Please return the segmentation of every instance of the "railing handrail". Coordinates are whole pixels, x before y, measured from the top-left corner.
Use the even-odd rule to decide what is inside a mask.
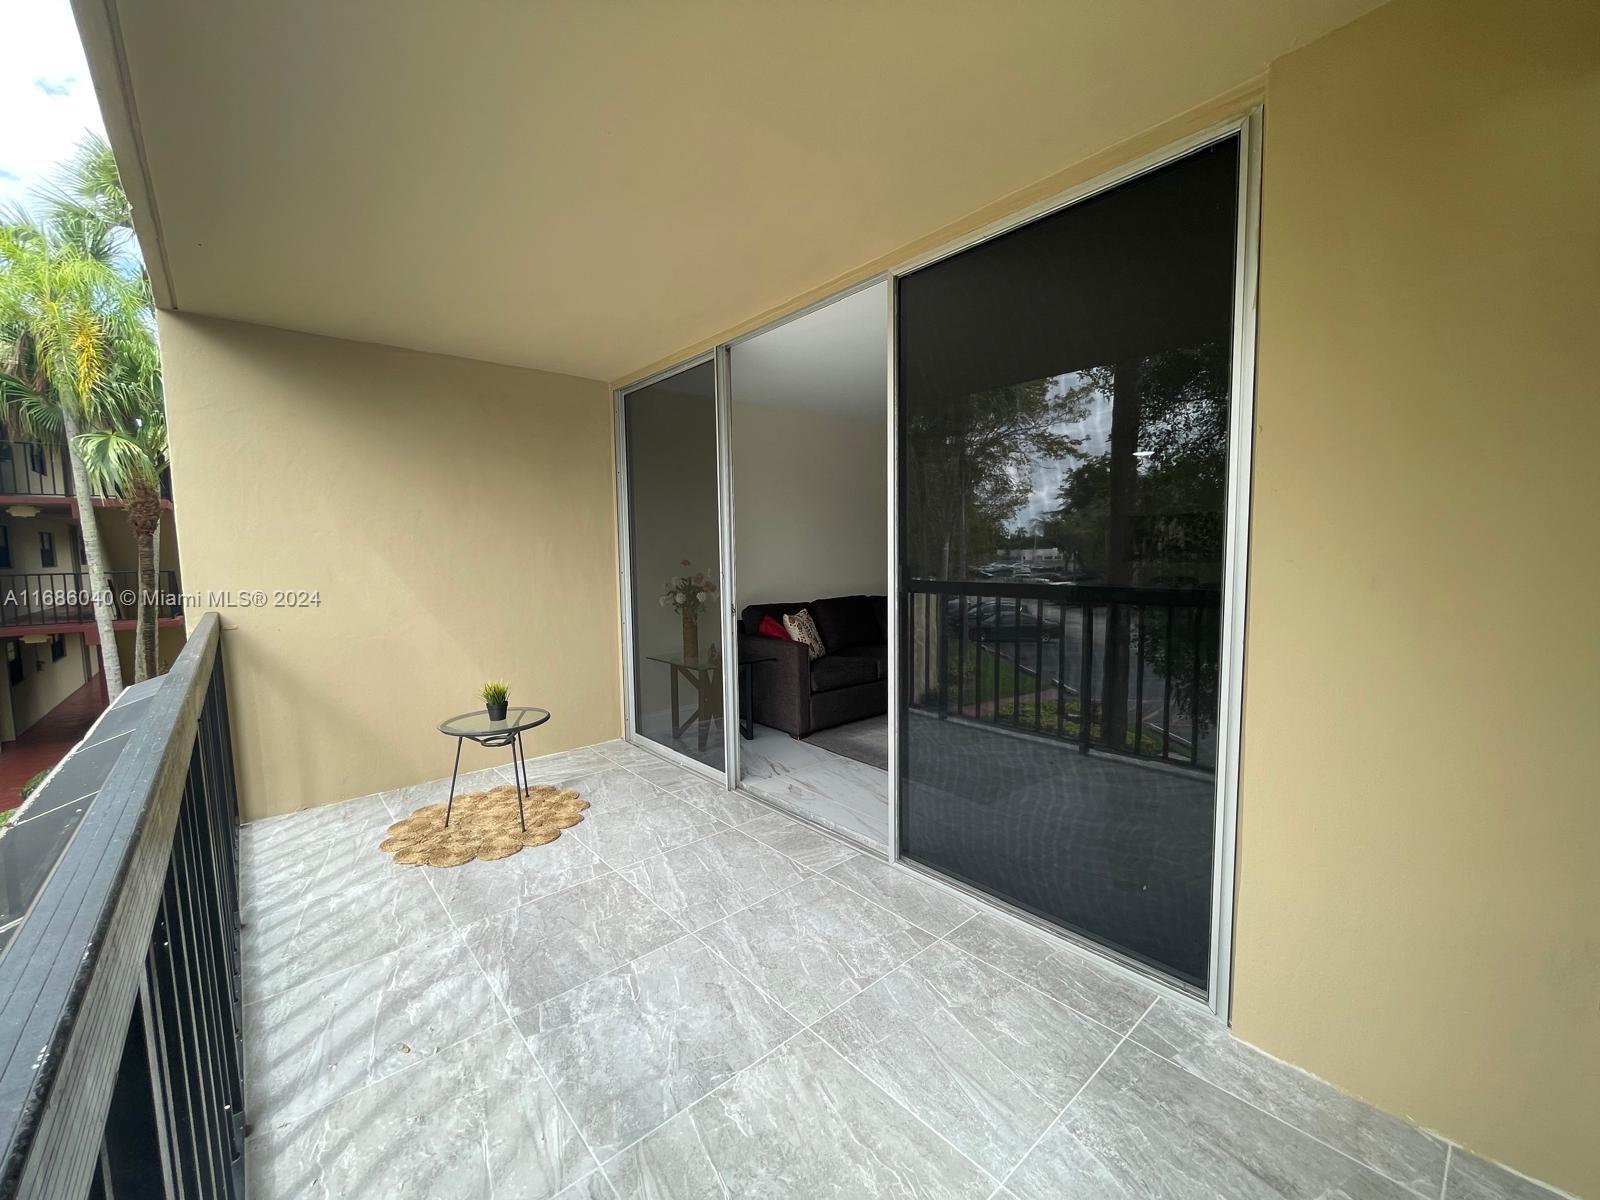
[[[86,1195],[100,1150],[94,1132],[104,1124],[167,873],[177,821],[220,641],[219,618],[210,612],[201,619],[150,702],[58,862],[0,960],[0,1195]]]
[[[1199,588],[1146,587],[1130,585],[1084,584],[1068,582],[1029,582],[973,580],[910,579],[905,582],[906,591],[917,594],[993,596],[997,597],[1047,600],[1052,603],[1101,605],[1112,604],[1209,608],[1221,606],[1221,589]]]

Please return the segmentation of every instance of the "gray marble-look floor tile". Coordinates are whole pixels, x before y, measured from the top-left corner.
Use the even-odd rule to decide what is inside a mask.
[[[621,877],[611,873],[480,921],[461,930],[509,1011],[519,1013],[681,936],[682,928]]]
[[[634,772],[621,766],[611,766],[603,770],[559,781],[561,786],[572,786],[591,806],[591,811],[594,815],[644,804],[655,804],[667,794]]]
[[[1192,1200],[1197,1197],[1224,1197],[1228,1200],[1416,1200],[1412,1192],[1129,1041],[1122,1045],[1053,1124],[1005,1183],[1022,1200],[1055,1200],[1067,1196]]]
[[[839,841],[778,813],[769,812],[761,816],[741,824],[740,829],[813,871],[825,871],[860,852]]]
[[[594,1153],[604,1160],[647,1133],[799,1030],[794,1020],[695,937],[688,935],[523,1013],[517,1023]]]
[[[431,1200],[475,1200],[484,1196],[551,1197],[589,1177],[597,1166],[513,1027],[506,1021],[431,1058],[422,1065],[351,1094],[289,1126],[251,1136],[247,1153],[250,1195],[258,1200],[370,1200],[380,1197],[427,1197]]]
[[[242,931],[243,982],[246,1003],[266,999],[286,989],[427,938],[449,928],[449,918],[423,876],[423,868],[397,866],[364,835],[344,841],[337,859],[331,854],[294,903],[257,906],[244,919]]]
[[[1209,1013],[1163,998],[1146,1014],[1131,1035],[1133,1040],[1236,1096],[1259,1107],[1414,1190],[1437,1196],[1442,1185],[1446,1153],[1446,1144],[1413,1126],[1382,1112],[1232,1037],[1224,1025]]]
[[[420,868],[456,924],[464,927],[485,917],[552,894],[609,872],[609,868],[568,830],[551,843],[523,849],[509,857],[497,860],[475,860],[454,868]]]
[[[662,852],[684,845],[728,828],[709,814],[693,806],[674,799],[669,794],[657,792],[650,800],[630,803],[620,808],[595,807],[585,812],[585,820],[569,831],[610,866],[620,869]]]
[[[792,887],[706,928],[700,936],[804,1023],[811,1022],[893,970],[932,941],[931,936],[825,877],[811,876]]]
[[[592,747],[613,763],[631,767],[637,765],[646,766],[667,761],[662,756],[634,745],[624,740],[617,740]]]
[[[1042,932],[1034,932],[990,913],[980,913],[948,936],[950,943],[1044,991],[1048,995],[1121,1033],[1129,1031],[1157,997],[1156,991],[1096,962],[1088,954]]]
[[[614,761],[594,747],[582,747],[524,759],[530,783],[553,782],[560,778],[576,777],[612,768],[616,765]]]
[[[622,870],[621,874],[686,928],[695,931],[788,887],[810,874],[791,859],[737,830],[728,829],[650,858]]]
[[[886,908],[937,937],[945,936],[977,912],[976,906],[955,893],[919,877],[908,869],[894,865],[868,854],[859,854],[829,869],[825,874],[861,895]]]
[[[1117,1035],[999,971],[942,943],[936,943],[819,1022],[814,1031],[889,1093],[998,1179],[1010,1170],[1118,1043]]]
[[[245,1009],[248,1109],[254,1129],[267,1130],[297,1119],[358,1088],[420,1064],[439,1051],[503,1020],[505,1015],[489,983],[455,930],[449,929],[429,941],[395,951],[295,987]]]
[[[247,912],[261,905],[277,907],[295,900],[311,882],[343,870],[348,859],[357,847],[374,848],[382,841],[392,820],[383,796],[373,796],[250,823],[241,830],[241,908]]]
[[[737,826],[772,813],[772,809],[736,792],[729,791],[719,784],[703,780],[673,793],[675,798],[694,805],[732,826]]]
[[[706,777],[674,763],[659,760],[649,764],[640,763],[631,765],[630,769],[662,790],[674,792],[693,785],[707,782]]]
[[[595,1170],[580,1180],[567,1186],[553,1200],[615,1200],[615,1193],[602,1170]]]
[[[1443,1194],[1444,1200],[1560,1200],[1560,1194],[1496,1164],[1456,1147],[1451,1153],[1448,1176]]]
[[[798,1200],[876,1200],[880,1198],[939,1200],[988,1197],[995,1183],[808,1033],[804,1033],[673,1119],[605,1166],[622,1200],[662,1197],[792,1197]]]

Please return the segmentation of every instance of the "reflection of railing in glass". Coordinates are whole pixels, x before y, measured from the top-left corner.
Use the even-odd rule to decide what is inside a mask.
[[[1214,771],[1217,662],[1220,637],[1220,594],[1214,590],[1097,586],[1065,584],[913,580],[908,582],[911,655],[907,665],[908,701],[913,709],[1078,744],[1081,751],[1098,750]]]

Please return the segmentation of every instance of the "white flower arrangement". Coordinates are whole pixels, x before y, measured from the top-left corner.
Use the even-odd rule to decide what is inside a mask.
[[[679,613],[698,613],[717,592],[717,583],[704,572],[697,572],[668,578],[664,583],[663,590],[658,602],[661,607],[669,607]],[[691,566],[689,560],[681,560],[680,565],[686,568]]]

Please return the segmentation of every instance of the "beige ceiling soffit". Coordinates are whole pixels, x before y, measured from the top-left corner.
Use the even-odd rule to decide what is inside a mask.
[[[711,349],[898,268],[925,253],[953,243],[989,225],[1006,220],[1048,198],[1207,127],[1241,116],[1265,101],[1265,74],[1237,85],[1222,94],[1076,162],[940,228],[783,303],[611,382],[613,391],[661,373]]]
[[[159,308],[173,310],[179,307],[166,254],[158,208],[150,178],[136,102],[126,61],[116,0],[70,0],[97,97],[125,191],[130,203],[135,233],[144,255],[155,302]]]

